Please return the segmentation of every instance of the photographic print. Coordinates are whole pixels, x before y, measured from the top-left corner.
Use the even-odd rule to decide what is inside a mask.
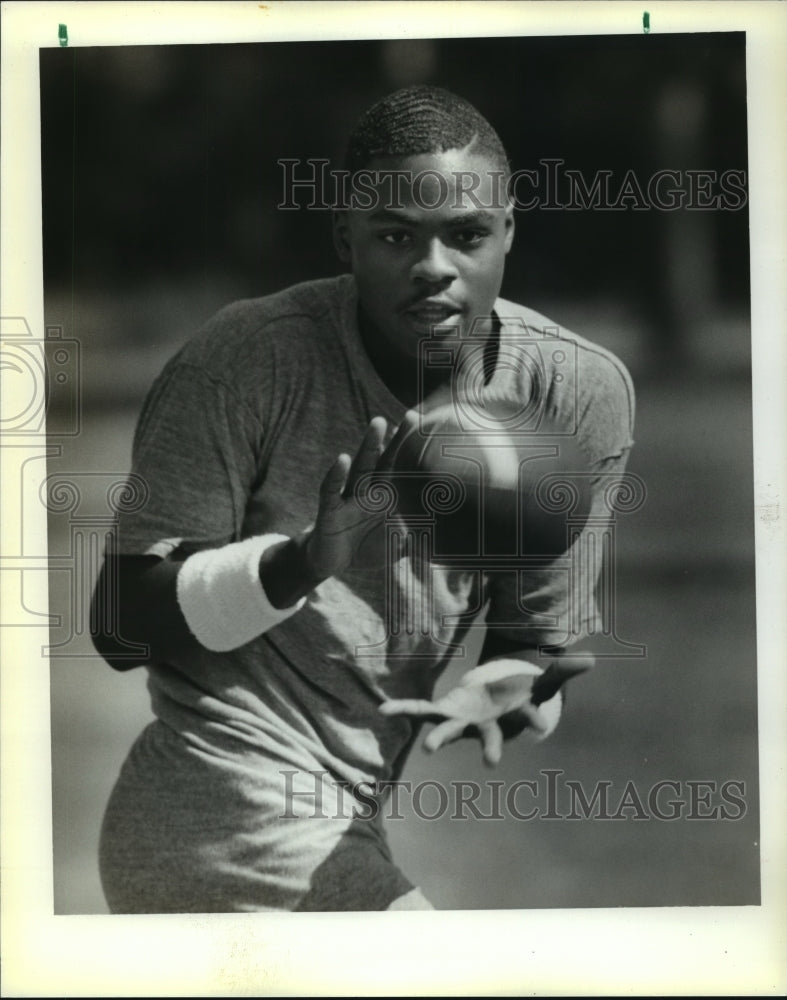
[[[449,908],[744,904],[759,900],[755,614],[744,33],[660,36],[436,39],[44,50],[42,54],[42,172],[46,322],[74,374],[53,396],[50,417],[80,415],[79,426],[62,427],[62,455],[47,468],[53,606],[65,609],[51,646],[56,911],[103,911],[97,880],[98,831],[117,769],[151,710],[130,634],[111,671],[91,646],[87,614],[102,548],[124,507],[143,503],[154,473],[142,465],[129,482],[132,432],[144,398],[166,363],[224,307],[312,282],[320,303],[284,306],[284,312],[338,308],[349,271],[334,249],[331,226],[346,141],[367,108],[397,92],[415,125],[461,112],[410,88],[446,88],[492,122],[512,165],[515,230],[499,297],[541,314],[501,358],[508,365],[519,349],[542,380],[561,375],[586,401],[593,398],[588,351],[605,349],[631,373],[637,413],[625,382],[599,387],[633,439],[624,496],[594,545],[608,544],[599,619],[571,642],[599,654],[594,670],[568,684],[565,715],[555,733],[534,747],[512,738],[492,773],[472,737],[426,757],[419,750],[427,725],[402,771],[335,765],[346,782],[399,781],[399,802],[381,802],[398,865],[437,907]],[[259,435],[281,424],[288,446],[271,506],[309,490],[313,501],[335,456],[362,443],[342,429],[340,385],[317,386],[317,349],[286,329],[269,349],[263,339],[238,360],[246,369],[262,351],[274,349],[286,392],[269,385],[281,413],[231,414],[187,368],[194,408],[220,406],[228,429],[205,425],[202,434]],[[172,412],[151,417],[192,471],[175,467],[181,504],[192,489],[212,508],[228,485],[208,467],[211,442],[189,442]],[[285,654],[291,669],[340,698],[325,676],[339,669],[336,625],[326,634],[306,632],[311,648]],[[163,538],[189,538],[188,518],[199,520],[196,543],[220,538],[225,530],[199,510],[154,530]],[[389,640],[389,655],[356,652],[355,670],[398,672],[404,653]],[[308,827],[316,777],[297,790],[279,775],[298,763],[285,757],[274,767],[283,800],[299,793]],[[231,345],[238,326],[266,318],[266,299],[206,334]],[[304,531],[317,513],[309,507],[296,524],[261,515],[256,534]],[[532,590],[522,595],[522,649],[562,636],[533,634]],[[452,287],[439,276],[433,287],[415,275],[393,291],[398,300]],[[232,358],[217,353],[209,378],[238,380]],[[340,603],[336,614],[364,615],[359,583]],[[380,352],[374,376],[394,384],[395,357]],[[183,794],[206,811],[196,777],[182,776]],[[468,648],[451,663],[455,683],[475,664]],[[361,422],[386,404],[376,381]],[[309,712],[332,714],[329,704],[299,710],[299,725],[318,725]],[[424,696],[419,680],[395,688],[398,698]],[[324,736],[306,771],[326,770]],[[159,886],[167,877],[151,844],[150,872]],[[241,462],[221,440],[214,461]],[[327,747],[332,755],[359,753],[352,741]],[[163,750],[150,764],[162,777],[170,765]],[[228,805],[213,789],[224,836]],[[256,383],[275,379],[260,356]],[[353,648],[371,644],[359,633],[341,639]],[[386,575],[382,550],[374,556],[378,581]],[[433,673],[443,645],[420,668]],[[630,442],[600,441],[610,454]],[[198,895],[183,906],[213,909]],[[168,698],[196,700],[190,688]],[[315,464],[307,486],[298,475]]]
[[[582,916],[722,907],[731,918],[763,903],[758,655],[755,523],[779,517],[755,491],[752,356],[751,134],[746,30],[654,31],[647,11],[632,33],[403,33],[395,36],[70,45],[66,34],[38,52],[44,336],[18,309],[3,315],[3,348],[24,402],[3,409],[4,452],[21,500],[14,526],[12,626],[46,625],[50,715],[52,911],[56,917],[379,912],[389,910],[471,911],[475,924],[507,910]],[[48,607],[28,596],[46,575]]]

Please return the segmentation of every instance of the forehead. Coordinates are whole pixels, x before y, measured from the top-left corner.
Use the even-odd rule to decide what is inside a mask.
[[[380,212],[401,210],[436,213],[466,212],[470,210],[503,211],[506,205],[506,174],[492,158],[462,148],[441,152],[375,158],[364,173],[363,186],[373,193],[373,197],[358,200],[357,205],[367,215],[374,217]]]

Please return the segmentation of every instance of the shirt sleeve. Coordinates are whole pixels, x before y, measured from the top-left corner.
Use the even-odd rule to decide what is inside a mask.
[[[584,369],[584,385],[580,386],[577,429],[578,441],[590,459],[591,501],[589,516],[564,555],[548,564],[523,564],[519,570],[489,575],[487,625],[496,634],[527,648],[543,646],[568,646],[603,629],[605,608],[598,601],[607,597],[606,588],[599,585],[602,575],[614,567],[614,538],[618,511],[628,509],[631,490],[625,479],[626,466],[633,442],[634,392],[630,377],[624,366],[608,355],[595,355],[592,368]]]
[[[228,384],[197,365],[175,359],[166,367],[153,386],[143,406],[134,439],[132,463],[135,502],[120,506],[118,521],[118,550],[123,555],[164,554],[166,549],[185,542],[197,549],[240,540],[247,503],[259,474],[259,457],[263,430],[260,419]]]

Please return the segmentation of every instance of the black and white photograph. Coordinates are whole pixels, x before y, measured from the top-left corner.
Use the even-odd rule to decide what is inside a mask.
[[[38,52],[40,311],[26,313],[4,286],[2,315],[4,490],[14,488],[3,537],[3,629],[45,668],[43,784],[35,791],[52,823],[33,837],[49,844],[50,915],[145,930],[244,916],[262,934],[271,919],[389,920],[428,936],[429,922],[463,916],[470,928],[505,927],[506,978],[483,964],[467,991],[595,992],[596,974],[570,968],[578,921],[629,921],[645,938],[666,926],[749,927],[783,884],[783,848],[768,840],[774,766],[784,740],[771,726],[783,692],[778,581],[762,586],[783,548],[777,459],[784,428],[762,413],[762,274],[771,266],[753,224],[755,135],[767,118],[752,97],[752,37],[745,24],[659,29],[659,11],[625,5],[631,28],[528,30],[529,4],[498,4],[505,30],[418,30],[417,12],[479,7],[416,4],[403,29],[292,32],[215,41],[161,36],[80,44],[63,14]],[[700,993],[714,974],[699,943],[693,982],[649,969],[641,988]],[[527,930],[536,926],[566,965],[529,980]],[[264,988],[227,961],[212,988],[236,996]],[[264,17],[287,5],[306,21],[330,4],[256,5]],[[745,963],[735,992],[770,989]],[[775,991],[783,963],[766,939]],[[373,919],[374,911],[431,911]],[[239,961],[264,968],[242,944]],[[611,992],[640,991],[620,978]],[[383,975],[375,992],[397,989]]]

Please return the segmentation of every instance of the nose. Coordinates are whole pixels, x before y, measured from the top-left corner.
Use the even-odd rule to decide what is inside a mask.
[[[411,275],[414,280],[435,284],[444,284],[449,283],[458,277],[458,272],[449,250],[438,238],[433,238],[426,243],[418,259],[412,266]]]

